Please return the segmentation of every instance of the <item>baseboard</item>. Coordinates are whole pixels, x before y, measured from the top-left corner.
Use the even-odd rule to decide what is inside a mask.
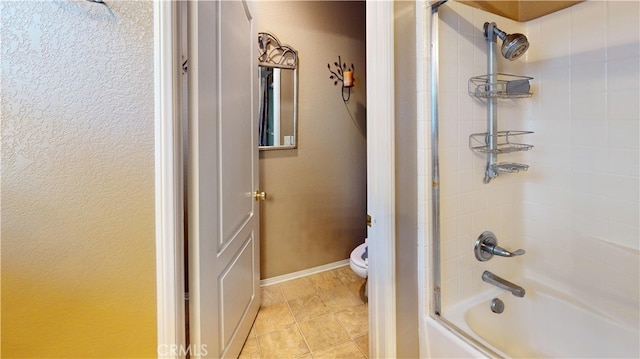
[[[280,283],[286,281],[296,279],[318,273],[335,269],[349,264],[349,259],[343,260],[316,267],[307,269],[300,271],[278,276],[261,280],[260,283],[261,287]]]

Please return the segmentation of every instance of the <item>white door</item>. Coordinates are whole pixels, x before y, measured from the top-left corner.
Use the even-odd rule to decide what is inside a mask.
[[[189,41],[189,206],[188,210],[190,321],[190,352],[193,357],[237,357],[249,332],[258,310],[260,301],[259,280],[259,202],[254,200],[254,194],[258,189],[258,133],[255,123],[257,64],[253,50],[255,46],[250,9],[245,1],[199,1],[188,3]]]

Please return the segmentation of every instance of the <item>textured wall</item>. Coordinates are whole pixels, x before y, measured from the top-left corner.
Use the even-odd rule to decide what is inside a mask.
[[[363,242],[366,235],[366,148],[365,127],[366,117],[365,2],[301,1],[279,2],[265,1],[258,4],[259,15],[256,30],[272,32],[284,43],[292,46],[298,51],[300,60],[299,81],[298,150],[262,151],[260,155],[260,187],[269,194],[269,199],[261,205],[261,276],[266,279],[346,259],[357,245]],[[355,64],[356,83],[348,105],[344,104],[338,87],[329,78],[328,64],[338,60],[338,54],[344,61]]]
[[[1,18],[0,24],[2,67],[1,79],[2,141],[1,231],[2,241],[2,357],[156,357],[154,218],[153,7],[150,1],[109,1],[109,7],[84,1],[0,2]]]

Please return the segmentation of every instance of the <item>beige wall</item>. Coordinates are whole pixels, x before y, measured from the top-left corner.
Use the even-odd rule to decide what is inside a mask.
[[[2,150],[1,223],[2,357],[130,357],[156,357],[156,317],[154,227],[154,106],[153,83],[153,9],[151,1],[108,1],[109,7],[85,1],[1,2],[1,71]]]
[[[365,2],[302,1],[280,2],[265,1],[258,3],[257,31],[268,31],[298,51],[300,60],[299,79],[298,149],[260,152],[260,176],[261,188],[268,193],[269,198],[261,207],[261,278],[270,278],[346,259],[354,247],[363,242],[366,235],[365,219],[366,213],[366,148],[365,127],[366,117]],[[338,55],[346,62],[355,64],[356,85],[352,90],[351,100],[345,106],[339,89],[329,78],[328,64],[338,60]]]

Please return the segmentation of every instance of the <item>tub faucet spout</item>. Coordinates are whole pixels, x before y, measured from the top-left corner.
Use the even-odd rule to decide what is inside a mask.
[[[489,271],[484,271],[482,275],[482,280],[488,283],[511,292],[515,296],[520,297],[524,297],[525,293],[525,289],[496,275]]]

